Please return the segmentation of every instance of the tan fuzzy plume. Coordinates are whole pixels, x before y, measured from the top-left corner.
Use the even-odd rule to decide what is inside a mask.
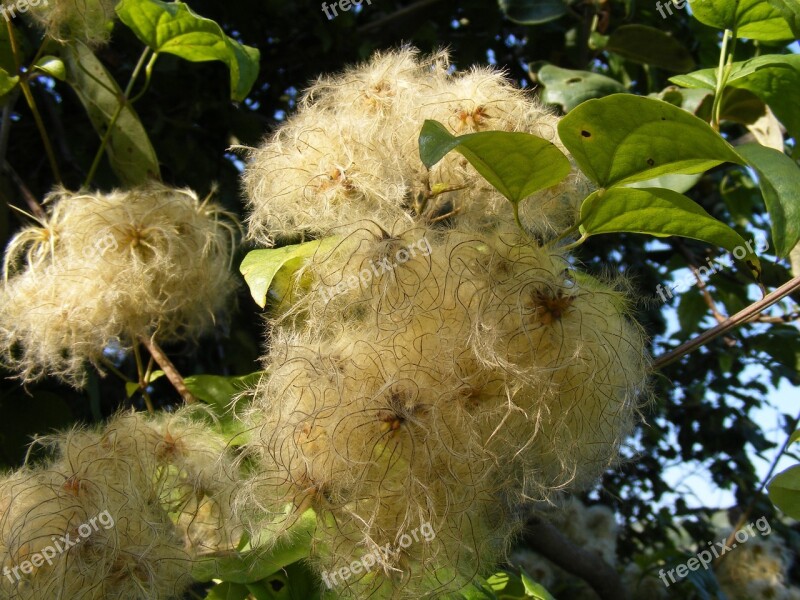
[[[83,366],[87,361],[96,364],[109,344],[127,347],[140,336],[155,336],[159,341],[195,337],[213,326],[216,316],[225,312],[235,282],[229,268],[238,226],[232,216],[189,191],[153,185],[129,191],[95,194],[56,192],[47,198],[48,212],[47,221],[19,232],[8,245],[4,266],[5,275],[0,312],[0,358],[26,382],[51,373],[79,386],[84,380]]]

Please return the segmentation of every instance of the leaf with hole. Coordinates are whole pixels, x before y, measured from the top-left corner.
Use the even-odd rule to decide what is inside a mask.
[[[688,49],[680,42],[666,32],[646,25],[631,24],[618,27],[609,37],[604,50],[613,52],[632,62],[650,65],[670,71],[679,72],[689,71],[695,67],[695,63]]]
[[[580,231],[584,240],[593,235],[611,233],[635,233],[653,235],[658,237],[677,236],[693,239],[724,248],[746,264],[756,280],[760,280],[761,269],[759,260],[753,251],[749,249],[744,239],[733,229],[709,215],[702,207],[684,195],[666,189],[656,188],[635,189],[618,187],[606,190],[598,190],[585,199],[581,207],[580,220]]]
[[[515,204],[534,193],[557,184],[569,174],[571,167],[568,159],[553,143],[530,134],[498,131],[479,132],[455,137],[449,133],[443,125],[435,121],[425,120],[419,139],[419,150],[422,161],[429,169],[454,149],[462,154],[483,177],[511,202]]]
[[[162,2],[158,0],[123,0],[115,7],[120,20],[134,32],[140,40],[157,53],[168,53],[192,62],[220,61],[227,65],[230,72],[231,96],[234,101],[242,101],[248,95],[258,76],[260,54],[257,49],[244,45],[226,35],[220,26],[215,21],[197,15],[183,2]]]
[[[692,174],[701,173],[726,161],[739,164],[743,162],[727,141],[702,120],[671,104],[660,100],[626,94],[616,94],[600,99],[587,101],[566,115],[559,123],[558,130],[562,141],[587,176],[602,187],[645,180],[667,174]]]
[[[693,14],[701,23],[720,29],[726,29],[735,30],[737,37],[763,41],[776,41],[789,40],[793,38],[793,33],[779,9],[767,0],[690,0],[690,6]]]
[[[123,94],[116,82],[89,48],[77,41],[63,47],[62,57],[66,70],[66,81],[73,89],[84,106],[95,129],[99,136],[103,137],[119,106],[119,100]],[[128,103],[123,109],[112,131],[105,149],[112,168],[122,182],[129,185],[143,184],[150,180],[160,178],[159,162],[147,133],[132,106]]]
[[[782,258],[786,257],[800,240],[800,177],[800,167],[790,158],[782,152],[757,144],[746,144],[737,148],[737,151],[758,174],[760,187],[772,223],[772,234],[777,257]]]
[[[565,69],[551,65],[546,65],[537,72],[538,81],[544,86],[541,96],[542,101],[549,104],[558,104],[563,108],[564,112],[568,112],[583,102],[589,99],[603,97],[615,93],[622,93],[626,91],[625,86],[612,78],[600,74],[584,71]]]

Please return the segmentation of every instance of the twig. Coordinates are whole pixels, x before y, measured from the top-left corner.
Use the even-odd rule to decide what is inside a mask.
[[[539,517],[535,517],[528,520],[523,535],[523,539],[528,546],[566,571],[580,578],[590,585],[602,600],[627,600],[629,595],[616,570],[610,566],[598,555],[587,551],[575,545],[569,540],[550,523]]]
[[[755,318],[762,312],[788,295],[800,289],[800,277],[794,278],[760,300],[754,303],[718,325],[681,345],[677,348],[663,355],[656,360],[653,365],[654,370],[660,369],[666,366],[732,329]]]
[[[789,429],[789,433],[779,451],[773,460],[766,474],[762,480],[757,491],[753,495],[751,500],[739,518],[731,533],[726,541],[726,546],[731,546],[736,533],[746,522],[753,510],[759,497],[762,493],[772,476],[781,457],[783,456],[790,444],[792,435],[800,423],[800,414],[798,414],[791,423]],[[723,560],[722,554],[715,560],[715,564]]]
[[[371,30],[380,28],[392,21],[409,15],[419,10],[443,1],[444,0],[421,0],[413,4],[404,7],[382,18],[358,28],[358,33],[363,33]]]
[[[138,345],[136,342],[133,346],[133,351],[137,368],[139,391],[142,393],[147,409],[150,414],[155,414],[155,410],[148,392],[147,391],[147,387],[149,383],[149,370],[145,372]]]
[[[7,21],[9,40],[17,71],[19,78],[19,85],[34,118],[35,123],[40,134],[53,175],[57,183],[61,184],[62,180],[55,154],[45,126],[32,93],[27,73],[23,73],[19,51],[11,22]]]
[[[140,336],[140,340],[148,350],[155,361],[159,366],[171,383],[183,398],[186,404],[192,404],[196,402],[196,398],[191,393],[186,386],[184,380],[172,362],[158,345],[155,340],[146,336]]]
[[[27,186],[24,181],[7,161],[4,161],[2,165],[3,170],[9,174],[13,182],[17,185],[31,212],[36,218],[45,221],[46,219],[46,213],[39,203],[36,198]]]

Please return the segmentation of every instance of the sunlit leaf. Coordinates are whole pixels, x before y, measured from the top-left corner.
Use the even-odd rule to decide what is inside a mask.
[[[66,71],[64,63],[60,58],[53,56],[44,56],[37,61],[33,66],[34,69],[62,81],[66,80]]]
[[[571,168],[568,159],[553,143],[530,134],[495,131],[480,132],[456,137],[449,133],[443,125],[435,121],[425,120],[419,139],[420,157],[428,169],[441,160],[448,152],[455,150],[461,153],[484,178],[513,203],[517,203],[535,192],[557,184],[569,174]]]
[[[134,31],[138,38],[157,53],[169,53],[193,62],[220,61],[228,65],[231,82],[231,97],[237,101],[242,101],[248,95],[258,75],[260,54],[257,49],[243,45],[225,34],[221,27],[214,21],[197,15],[183,2],[162,2],[158,0],[123,0],[115,7],[121,21]]]
[[[794,519],[800,519],[800,465],[795,465],[778,474],[772,479],[768,485],[769,496],[774,505],[790,517]]]
[[[798,94],[800,94],[800,55],[789,54],[787,55],[766,55],[732,64],[727,86],[750,91],[767,104],[787,129],[791,136],[797,138],[800,134],[800,113],[796,107]],[[714,90],[716,86],[716,69],[710,68],[683,75],[672,77],[671,82],[686,87]]]
[[[700,205],[683,195],[666,189],[654,188],[637,189],[619,187],[606,190],[598,190],[585,199],[581,207],[580,230],[584,237],[607,233],[637,233],[658,236],[679,236],[701,241],[724,248],[746,263],[756,279],[760,278],[760,262],[756,255],[748,248],[745,240],[733,229],[709,215]]]
[[[268,545],[259,545],[257,549],[238,552],[232,551],[222,551],[204,554],[192,563],[192,577],[198,581],[203,582],[219,579],[230,582],[244,584],[257,582],[291,564],[308,557],[311,551],[312,539],[317,526],[316,514],[312,510],[308,510],[293,524],[287,533]]]
[[[793,34],[787,22],[778,8],[766,0],[690,0],[692,14],[702,23],[721,29],[735,30],[737,37],[765,41],[773,41],[788,40],[793,38]]]
[[[330,250],[341,240],[336,236],[300,244],[287,246],[279,248],[254,250],[247,254],[240,266],[240,271],[249,287],[254,301],[263,309],[266,305],[267,294],[275,278],[281,270],[285,268],[289,271],[288,276],[301,267],[305,260],[317,253],[324,253]]]
[[[566,115],[560,122],[558,128],[561,139],[586,175],[602,187],[650,179],[666,174],[691,174],[700,173],[726,161],[742,164],[742,160],[728,143],[704,121],[673,105],[660,100],[625,94],[616,94],[600,99],[587,101]]]
[[[746,159],[748,164],[759,174],[759,183],[772,224],[772,235],[775,245],[776,255],[780,258],[786,257],[800,240],[800,178],[800,167],[790,158],[782,152],[757,144],[746,144],[737,148],[737,152]]]

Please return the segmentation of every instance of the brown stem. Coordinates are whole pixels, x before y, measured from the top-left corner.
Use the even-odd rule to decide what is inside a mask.
[[[605,562],[599,555],[587,551],[575,545],[562,534],[550,523],[539,517],[533,517],[527,522],[523,536],[523,540],[528,546],[566,571],[580,578],[590,585],[602,600],[628,600],[629,595],[616,570]]]
[[[191,393],[186,386],[184,380],[172,362],[158,345],[155,340],[146,336],[140,336],[140,341],[148,350],[152,357],[159,366],[175,389],[179,392],[186,404],[192,404],[196,402],[196,398]]]
[[[46,221],[46,213],[33,194],[27,186],[24,181],[8,162],[4,161],[2,167],[9,175],[12,180],[19,189],[29,208],[29,209],[34,216],[42,221]]]
[[[795,277],[768,295],[739,312],[713,328],[690,340],[658,358],[653,364],[653,370],[660,369],[668,365],[732,329],[755,318],[762,312],[788,295],[800,289],[800,277]]]
[[[444,0],[421,0],[417,2],[402,8],[391,14],[376,21],[366,24],[358,29],[358,33],[364,33],[371,30],[380,28],[394,20],[410,15],[419,10],[443,1]]]

